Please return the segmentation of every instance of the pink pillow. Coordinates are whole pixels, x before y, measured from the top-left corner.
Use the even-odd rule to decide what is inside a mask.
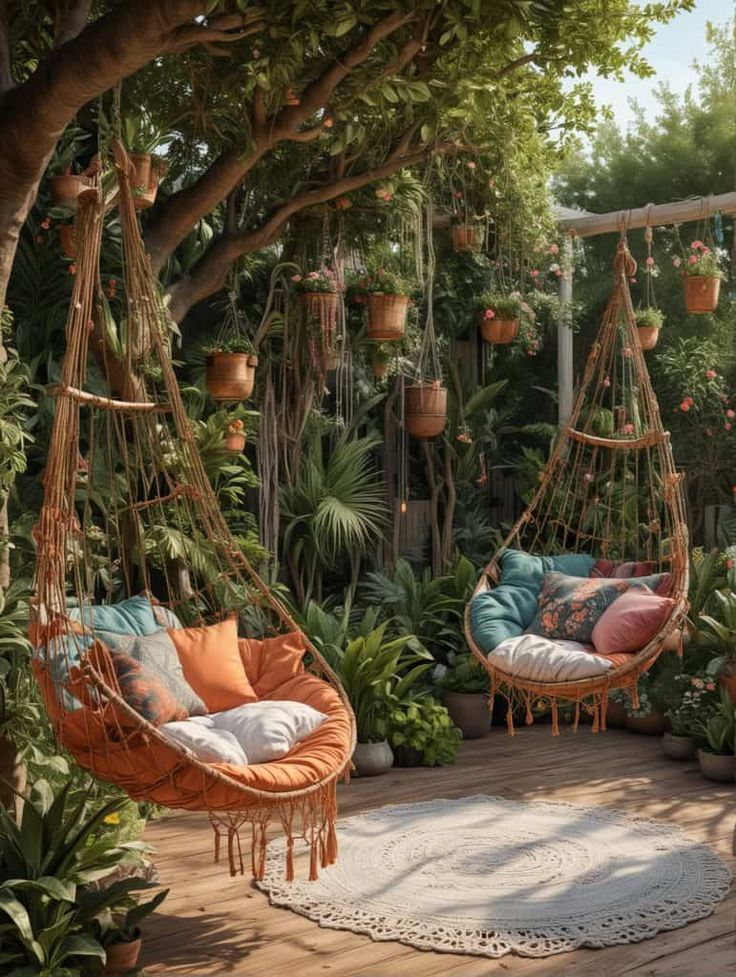
[[[628,590],[620,596],[606,609],[597,622],[592,633],[593,644],[599,653],[629,653],[641,651],[654,637],[666,621],[675,603],[673,599],[657,595],[647,587],[639,587]]]

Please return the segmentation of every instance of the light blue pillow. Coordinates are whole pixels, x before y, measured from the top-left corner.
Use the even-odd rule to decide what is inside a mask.
[[[50,650],[48,645],[42,647],[37,650],[36,655],[42,665],[46,668],[54,684],[57,699],[65,712],[70,713],[82,708],[82,703],[73,695],[69,692],[67,686],[70,680],[70,673],[72,668],[80,664],[81,657],[80,650],[92,647],[93,641],[92,635],[83,635],[59,634],[49,640]]]
[[[72,620],[80,621],[97,631],[102,631],[139,636],[146,636],[162,629],[162,625],[156,619],[151,601],[146,596],[136,596],[114,604],[86,604],[79,608],[71,608],[68,615]]]

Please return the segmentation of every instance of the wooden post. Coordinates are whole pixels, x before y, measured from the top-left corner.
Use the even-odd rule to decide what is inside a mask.
[[[578,217],[563,217],[559,222],[561,228],[578,236],[584,237],[619,231],[622,226],[628,229],[682,223],[701,220],[712,216],[717,212],[731,215],[736,214],[736,191],[730,193],[677,201],[659,205],[650,204],[640,208],[628,209],[602,214],[583,214]]]
[[[566,426],[572,413],[573,399],[573,335],[571,317],[571,307],[573,287],[573,243],[570,235],[565,235],[562,252],[562,264],[564,272],[559,281],[559,289],[560,309],[557,327],[558,359],[558,419],[560,426]]]

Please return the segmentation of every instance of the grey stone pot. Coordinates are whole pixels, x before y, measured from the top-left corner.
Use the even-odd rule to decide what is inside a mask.
[[[677,735],[670,733],[664,733],[662,739],[663,752],[667,757],[677,760],[691,760],[696,758],[697,754],[697,745],[694,737],[686,735]]]
[[[654,710],[645,716],[634,716],[627,713],[626,722],[626,728],[630,731],[641,735],[660,736],[667,731],[668,722],[663,713]]]
[[[376,776],[386,772],[393,766],[394,756],[388,741],[384,740],[376,743],[357,743],[353,755],[353,761],[355,765],[355,770],[358,776]]]
[[[461,730],[464,739],[482,738],[489,734],[491,726],[491,716],[488,701],[488,695],[484,693],[466,693],[446,691],[443,696],[443,702],[448,711],[453,724]]]
[[[732,754],[715,754],[699,749],[698,756],[701,772],[706,779],[722,782],[733,783],[736,778],[736,757]]]

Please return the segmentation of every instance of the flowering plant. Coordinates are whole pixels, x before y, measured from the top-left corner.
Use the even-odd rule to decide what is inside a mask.
[[[296,291],[301,294],[314,293],[337,293],[340,288],[335,272],[326,266],[318,270],[313,270],[304,274],[296,273],[290,277]]]
[[[541,333],[534,319],[527,315],[522,315],[516,339],[516,344],[519,349],[529,357],[533,357],[538,354],[542,346],[542,340]]]
[[[374,272],[358,275],[352,285],[352,290],[354,301],[361,301],[368,294],[385,294],[409,296],[416,290],[416,282],[397,271],[381,267]]]
[[[218,353],[224,354],[231,353],[240,353],[255,354],[255,348],[251,340],[245,336],[240,335],[216,340],[208,344],[203,347],[203,352],[207,355]]]
[[[659,309],[649,306],[635,311],[635,319],[637,327],[652,327],[658,329],[662,327],[664,319],[664,315]]]
[[[717,249],[712,249],[699,240],[691,242],[688,255],[683,259],[679,257],[673,258],[673,263],[683,276],[699,276],[713,278],[725,278],[725,274],[721,266],[721,255]]]
[[[514,292],[507,296],[497,293],[488,292],[482,294],[478,300],[478,309],[484,318],[490,319],[497,318],[503,320],[521,319],[524,304],[519,293]]]
[[[670,719],[673,734],[681,736],[694,735],[702,722],[706,722],[716,711],[719,699],[718,685],[714,678],[705,670],[692,675],[683,673],[675,675],[674,703],[666,711],[666,716]]]

